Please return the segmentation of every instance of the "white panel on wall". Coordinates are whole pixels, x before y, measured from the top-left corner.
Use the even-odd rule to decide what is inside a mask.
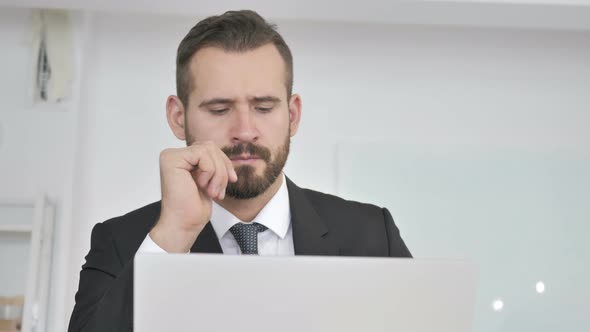
[[[480,268],[480,281],[475,331],[579,331],[590,329],[589,279],[590,244],[587,240],[590,228],[590,154],[553,149],[462,147],[442,147],[376,143],[342,143],[338,149],[338,180],[339,194],[346,198],[374,203],[389,208],[407,244],[415,257],[468,258],[478,263]]]
[[[13,296],[25,294],[28,265],[30,254],[30,246],[31,236],[30,232],[33,226],[34,206],[31,204],[5,204],[0,201],[0,296]]]
[[[4,232],[0,232],[0,296],[11,296],[24,295],[26,287],[28,264],[30,253],[30,245],[31,237],[30,233],[24,232],[12,233]]]

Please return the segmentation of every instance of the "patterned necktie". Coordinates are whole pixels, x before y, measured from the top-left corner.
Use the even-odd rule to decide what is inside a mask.
[[[234,225],[230,228],[230,232],[232,233],[236,240],[241,250],[242,254],[247,255],[258,255],[258,240],[257,236],[259,232],[264,232],[267,228],[267,227],[258,223],[252,222],[254,223],[238,223]]]

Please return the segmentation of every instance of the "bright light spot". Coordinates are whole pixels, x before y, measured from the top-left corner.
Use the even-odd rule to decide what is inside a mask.
[[[496,311],[501,311],[503,308],[504,304],[502,300],[500,299],[496,299],[492,304],[493,310]]]
[[[545,289],[545,284],[541,281],[540,281],[536,283],[536,289],[537,293],[541,294],[544,293]]]

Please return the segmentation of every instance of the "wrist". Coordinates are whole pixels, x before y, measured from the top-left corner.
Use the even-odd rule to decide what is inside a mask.
[[[150,238],[162,249],[169,253],[188,253],[201,231],[203,227],[193,227],[187,228],[178,226],[173,223],[167,222],[163,219],[161,217],[149,233]]]

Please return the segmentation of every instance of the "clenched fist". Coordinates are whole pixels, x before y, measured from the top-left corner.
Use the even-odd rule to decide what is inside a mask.
[[[221,149],[212,142],[196,143],[184,148],[168,149],[162,151],[160,155],[160,171],[162,202],[160,218],[150,233],[151,239],[163,249],[170,253],[184,253],[189,252],[192,245],[210,219],[213,199],[224,199],[226,188],[229,182],[236,182],[238,178],[231,161]]]

